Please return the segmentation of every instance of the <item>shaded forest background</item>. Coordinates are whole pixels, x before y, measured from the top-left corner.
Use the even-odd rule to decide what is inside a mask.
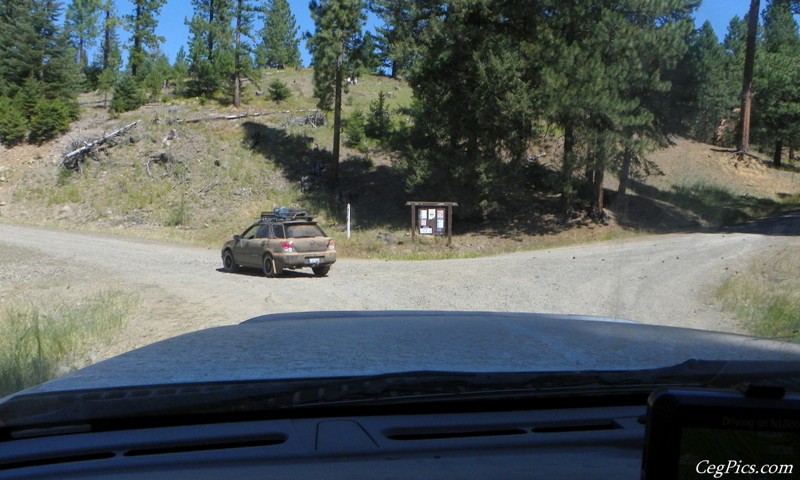
[[[358,156],[340,161],[340,147],[356,153],[379,150],[393,162],[369,179],[377,184],[400,186],[403,196],[457,201],[459,218],[473,222],[524,217],[534,209],[557,211],[567,219],[583,215],[603,223],[608,199],[621,200],[638,180],[657,169],[646,156],[679,136],[736,150],[748,33],[748,16],[733,18],[721,44],[710,24],[695,25],[692,18],[697,0],[656,0],[644,3],[623,0],[512,2],[501,1],[315,0],[310,3],[316,31],[300,34],[286,1],[193,0],[188,52],[182,49],[171,64],[161,52],[155,30],[163,0],[135,0],[133,12],[116,12],[112,0],[5,0],[0,7],[0,142],[7,147],[48,142],[68,133],[81,116],[80,95],[99,95],[110,120],[149,106],[197,99],[203,107],[245,110],[270,104],[276,109],[293,107],[291,79],[270,72],[290,71],[300,65],[299,44],[304,38],[312,52],[313,95],[329,132],[310,143],[286,130],[249,121],[240,134],[250,147],[282,165],[285,176],[315,186],[302,198],[324,211],[337,211],[336,203],[353,195],[352,170],[359,170]],[[756,25],[750,132],[754,151],[767,152],[776,168],[791,166],[800,140],[800,37],[795,19],[799,4],[792,0],[769,0]],[[348,92],[367,76],[384,76],[411,90],[407,101],[393,100],[394,88],[384,83],[364,108],[347,108]],[[373,33],[363,31],[367,11],[374,12],[383,24]],[[615,193],[604,188],[606,173],[619,180]],[[123,46],[117,37],[120,27],[132,33],[130,43]],[[252,24],[259,15],[265,28],[256,31]],[[295,156],[303,156],[303,168],[291,163]]]

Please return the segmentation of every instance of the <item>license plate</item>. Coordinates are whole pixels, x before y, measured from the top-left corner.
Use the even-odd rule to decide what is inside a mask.
[[[308,260],[309,264],[315,265],[313,264],[319,264],[320,262],[320,258],[315,257],[313,258],[309,258]]]

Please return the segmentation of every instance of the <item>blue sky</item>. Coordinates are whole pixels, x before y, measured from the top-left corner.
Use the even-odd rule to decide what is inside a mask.
[[[186,45],[188,40],[188,28],[185,24],[185,19],[191,17],[193,12],[190,0],[168,0],[161,11],[157,33],[166,39],[162,49],[172,62],[181,45]],[[730,19],[737,15],[742,17],[746,14],[749,7],[750,0],[704,0],[696,14],[696,23],[698,27],[706,20],[710,21],[718,37],[722,39],[726,32]],[[301,34],[307,31],[313,31],[314,26],[308,8],[309,0],[288,0],[294,14]],[[132,9],[130,0],[115,0],[118,16],[130,13]],[[301,42],[301,48],[304,64],[309,64],[309,55],[305,48],[305,43]],[[127,39],[127,32],[120,30],[120,38],[124,43]],[[368,24],[372,25],[376,22],[372,18]],[[767,1],[762,1],[762,8]]]

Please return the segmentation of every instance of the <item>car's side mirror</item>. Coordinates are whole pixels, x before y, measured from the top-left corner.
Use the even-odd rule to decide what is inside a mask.
[[[234,235],[233,238],[235,242],[239,242],[241,239],[240,235]]]

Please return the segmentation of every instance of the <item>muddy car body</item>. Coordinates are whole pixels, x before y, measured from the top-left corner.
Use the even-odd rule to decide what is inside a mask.
[[[315,275],[322,276],[327,274],[331,266],[336,260],[335,244],[304,210],[278,208],[271,212],[263,212],[260,219],[249,227],[240,235],[236,235],[223,246],[221,253],[224,271],[235,272],[239,267],[261,268],[266,277],[273,277],[281,274],[284,269],[311,268]]]

